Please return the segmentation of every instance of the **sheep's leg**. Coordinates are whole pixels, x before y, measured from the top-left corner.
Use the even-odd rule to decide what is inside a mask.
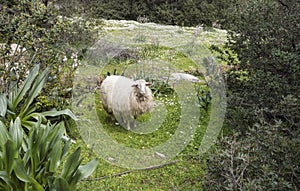
[[[114,115],[112,113],[110,116],[112,121],[116,121],[116,119]]]
[[[130,118],[129,120],[128,118],[124,120],[124,124],[126,125],[126,129],[129,130],[131,129],[130,124]]]
[[[130,122],[128,122],[127,126],[127,130],[128,130],[132,129],[130,127]]]
[[[136,120],[133,120],[133,127],[136,128]]]
[[[128,119],[129,119],[128,122],[129,126],[135,128],[136,127],[135,122],[135,118],[134,120],[133,116],[130,115]]]
[[[127,124],[127,130],[130,130],[132,128],[130,127],[136,128],[136,116],[131,117],[133,116],[128,116],[126,124]]]
[[[112,115],[111,118],[111,119],[114,123],[114,124],[118,126],[119,125],[120,125],[119,121],[115,118],[116,117]]]
[[[122,125],[122,126],[128,130],[129,130],[133,127],[136,127],[134,117],[130,115],[129,115],[126,113],[120,113],[119,117],[116,118],[120,120],[119,121]]]
[[[121,118],[123,127],[124,127],[128,130],[132,129],[131,128],[130,123],[131,119],[130,121],[130,116],[129,116],[126,114],[121,114]]]
[[[133,127],[136,128],[136,123],[137,115],[134,115],[132,120],[133,122]]]

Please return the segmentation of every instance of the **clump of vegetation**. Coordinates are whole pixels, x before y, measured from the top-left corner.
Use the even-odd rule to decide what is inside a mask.
[[[66,136],[66,132],[63,121],[53,125],[47,117],[51,117],[67,115],[75,119],[75,116],[69,110],[37,112],[33,102],[36,96],[38,96],[46,81],[48,71],[47,69],[38,76],[40,66],[36,65],[32,72],[26,78],[22,87],[12,86],[9,90],[8,97],[4,94],[0,94],[0,175],[0,190],[35,190],[40,191],[49,190],[68,190],[75,189],[79,181],[89,176],[95,169],[97,165],[97,160],[93,160],[83,166],[80,166],[82,159],[80,159],[80,148],[71,154],[68,154],[71,142]]]
[[[46,124],[42,124],[42,119],[38,120],[27,133],[22,128],[20,118],[15,119],[17,120],[11,120],[8,127],[0,121],[0,130],[1,134],[0,147],[0,167],[1,175],[0,186],[1,190],[35,190],[39,191],[50,190],[66,190],[75,189],[79,181],[89,176],[95,169],[97,165],[97,161],[93,160],[84,166],[80,166],[82,159],[80,159],[80,147],[72,154],[68,155],[70,145],[70,141],[64,142],[63,137],[65,130],[62,122],[56,125]],[[61,168],[63,170],[59,172]]]
[[[94,26],[101,23],[94,22],[81,18],[71,18],[60,16],[53,2],[39,0],[33,1],[21,1],[16,0],[12,1],[5,1],[1,3],[0,10],[1,14],[0,21],[0,77],[0,92],[7,92],[12,81],[22,85],[34,64],[39,64],[42,70],[49,68],[49,75],[45,86],[41,94],[50,99],[40,99],[40,101],[53,102],[49,104],[55,105],[60,108],[64,108],[70,104],[71,92],[73,86],[72,82],[76,68],[81,64],[80,60],[82,59],[88,46],[93,42],[98,30],[94,30]],[[48,104],[41,103],[40,106]]]
[[[206,111],[210,110],[209,109],[209,107],[211,103],[212,98],[209,87],[207,85],[197,84],[195,86],[196,93],[197,91],[197,96],[199,101],[200,107],[204,109]]]
[[[18,85],[11,81],[9,92],[7,97],[6,94],[0,94],[1,108],[1,113],[0,120],[5,124],[9,124],[11,120],[15,121],[18,117],[22,126],[28,130],[30,130],[35,123],[35,122],[40,116],[45,121],[47,117],[56,117],[62,115],[67,115],[75,119],[76,118],[69,109],[61,110],[60,111],[52,110],[56,108],[52,108],[48,111],[38,112],[35,102],[36,97],[41,93],[42,89],[46,83],[46,80],[48,76],[49,70],[45,69],[39,76],[39,70],[40,66],[36,65],[32,71],[24,81],[24,84],[18,89]]]
[[[152,86],[151,84],[151,89],[153,93],[154,96],[158,96],[165,95],[173,94],[174,93],[174,89],[168,84],[168,82],[156,80],[151,80]]]
[[[228,90],[228,105],[226,123],[223,136],[215,150],[209,158],[206,190],[299,190],[299,149],[299,114],[299,80],[300,76],[299,57],[299,29],[299,15],[298,11],[300,3],[295,1],[248,1],[239,6],[231,8],[237,10],[227,14],[231,19],[225,26],[230,30],[229,41],[225,48],[212,47],[219,52],[222,60],[231,65],[225,72]]]
[[[299,173],[298,160],[300,156],[299,147],[300,141],[296,134],[300,133],[299,128],[295,129],[281,121],[277,121],[276,123],[266,123],[264,117],[258,117],[261,121],[249,128],[246,134],[236,133],[230,136],[221,137],[214,154],[210,155],[207,162],[208,166],[208,171],[205,190],[277,190],[297,190],[299,183]]]

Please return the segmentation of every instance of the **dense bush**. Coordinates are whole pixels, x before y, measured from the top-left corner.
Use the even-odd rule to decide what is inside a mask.
[[[300,185],[299,179],[300,169],[299,164],[300,150],[300,138],[299,140],[300,129],[284,122],[279,120],[273,123],[267,123],[262,115],[263,111],[257,111],[256,119],[261,119],[251,127],[250,126],[245,134],[237,132],[233,135],[222,137],[215,151],[209,158],[207,162],[208,166],[208,172],[205,190],[298,190]],[[297,104],[294,101],[289,103],[289,110],[295,110],[295,113],[290,113],[287,115],[297,115],[296,112],[299,112],[299,100]]]
[[[170,0],[166,1],[156,0],[127,0],[123,1],[111,0],[72,0],[72,3],[67,3],[61,0],[56,2],[64,7],[66,7],[63,5],[68,4],[67,9],[63,9],[63,12],[70,12],[70,10],[96,18],[124,20],[134,20],[138,21],[140,17],[147,18],[148,21],[157,23],[184,26],[196,26],[202,24],[207,26],[211,26],[214,24],[223,24],[226,19],[227,21],[226,9],[246,0],[239,0],[238,2],[235,0],[201,0],[203,1],[195,0]]]
[[[229,41],[225,49],[213,47],[213,49],[221,53],[222,60],[227,62],[230,66],[225,74],[228,90],[228,105],[226,123],[226,133],[211,156],[208,161],[207,190],[300,190],[299,173],[299,152],[300,148],[299,129],[300,88],[299,83],[300,76],[299,25],[300,19],[299,11],[300,5],[299,1],[252,0],[231,8],[232,12],[227,12],[228,22],[224,25],[230,30]]]
[[[255,108],[268,108],[264,116],[266,120],[271,120],[280,118],[284,118],[280,113],[272,114],[267,111],[274,111],[286,97],[292,97],[299,99],[300,84],[298,79],[300,79],[300,67],[298,63],[300,62],[299,31],[300,28],[298,23],[300,22],[299,11],[300,3],[296,1],[291,1],[285,7],[276,1],[269,1],[259,0],[248,3],[246,11],[235,16],[240,18],[235,25],[231,27],[232,32],[230,36],[230,40],[228,47],[236,53],[240,62],[236,71],[228,74],[227,83],[232,98],[230,101],[232,106],[249,109],[248,113],[254,113]],[[248,77],[238,78],[242,75],[246,75]]]
[[[20,85],[25,79],[34,64],[40,64],[42,69],[49,67],[50,71],[47,84],[42,93],[42,96],[48,96],[46,102],[52,102],[51,104],[57,107],[64,107],[69,104],[67,99],[71,97],[72,80],[75,70],[80,63],[80,61],[87,47],[92,43],[94,35],[93,26],[100,23],[93,23],[82,18],[75,18],[71,19],[64,16],[60,16],[58,11],[51,2],[45,3],[46,1],[39,0],[31,1],[27,0],[23,1],[18,0],[8,1],[1,1],[0,8],[0,44],[0,92],[8,92],[10,82],[14,81]],[[12,45],[18,48],[11,48]]]

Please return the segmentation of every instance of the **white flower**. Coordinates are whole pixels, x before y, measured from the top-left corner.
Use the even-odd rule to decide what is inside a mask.
[[[78,52],[74,53],[72,53],[71,58],[72,59],[77,59]]]
[[[77,59],[76,62],[74,59],[75,63],[72,64],[73,69],[74,68],[78,67]]]

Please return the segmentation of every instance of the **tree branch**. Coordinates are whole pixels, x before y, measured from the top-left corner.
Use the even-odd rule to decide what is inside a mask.
[[[109,178],[118,177],[134,172],[148,170],[152,170],[164,167],[170,165],[174,164],[178,162],[178,160],[174,160],[176,161],[173,161],[159,165],[152,166],[145,168],[134,170],[130,170],[115,174],[105,176],[94,178],[88,178],[81,180],[84,181],[97,181]]]
[[[290,9],[288,5],[281,0],[278,0],[278,1],[281,5],[285,7],[290,11]]]

